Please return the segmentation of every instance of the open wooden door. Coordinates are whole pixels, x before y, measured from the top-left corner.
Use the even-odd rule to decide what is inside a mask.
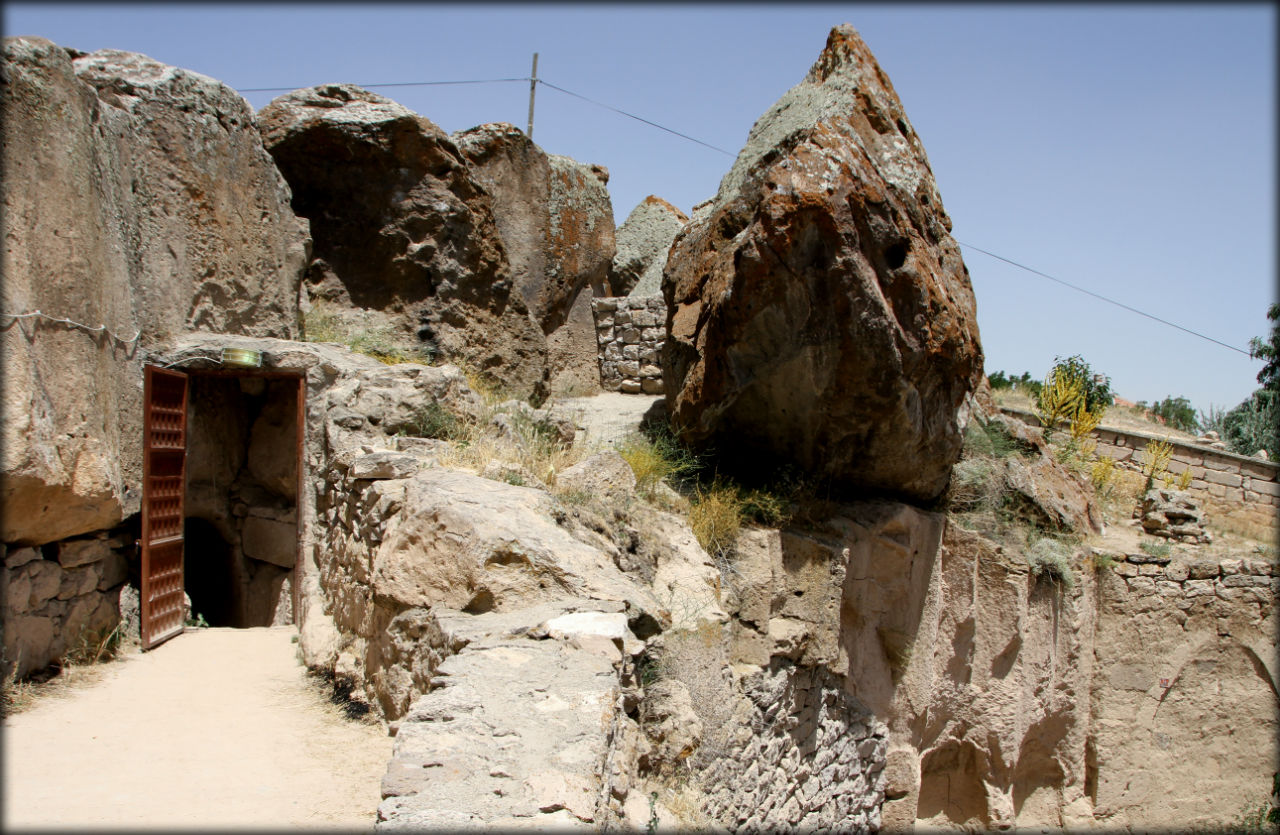
[[[148,650],[184,630],[183,540],[188,379],[186,374],[147,365],[144,380],[144,441],[143,452],[144,480],[142,501],[140,623],[142,649]]]

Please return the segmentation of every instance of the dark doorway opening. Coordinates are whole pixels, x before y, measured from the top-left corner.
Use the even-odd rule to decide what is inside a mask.
[[[251,627],[294,623],[294,573],[298,552],[298,501],[301,458],[300,434],[303,392],[300,376],[255,372],[191,372],[189,384],[185,508],[185,589],[192,602],[192,617],[201,616],[210,626]]]

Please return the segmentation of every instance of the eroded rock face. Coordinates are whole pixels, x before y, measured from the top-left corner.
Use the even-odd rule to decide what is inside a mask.
[[[825,49],[803,82],[787,93],[758,122],[705,217],[694,219],[673,243],[662,283],[669,313],[662,371],[674,426],[690,442],[715,446],[723,459],[793,465],[842,485],[928,501],[942,493],[961,446],[959,408],[981,378],[982,364],[973,293],[922,146],[887,78],[852,26],[833,28]]]
[[[358,307],[392,312],[398,317],[400,341],[408,348],[432,347],[447,359],[465,361],[511,391],[527,395],[544,379],[546,343],[515,286],[488,194],[472,173],[455,143],[433,123],[392,101],[351,85],[326,85],[291,92],[274,100],[256,116],[265,144],[294,191],[293,209],[312,220],[315,253],[307,278],[314,294]]]
[[[146,353],[190,329],[289,338],[298,333],[298,291],[309,242],[306,224],[289,209],[289,189],[261,144],[248,103],[220,82],[131,53],[105,50],[88,55],[70,52],[42,38],[24,37],[4,40],[3,116],[4,311],[40,311],[95,327],[104,324],[113,335],[87,331],[42,319],[25,319],[4,330],[3,540],[36,544],[107,528],[139,509],[142,373]]]
[[[595,366],[594,324],[591,317],[590,298],[611,293],[606,286],[609,265],[614,253],[613,209],[607,190],[608,172],[602,166],[583,164],[566,157],[547,154],[513,125],[494,122],[452,135],[473,174],[490,195],[495,221],[516,287],[548,341],[550,387],[553,392],[572,388],[580,393],[599,389]]]
[[[610,285],[615,295],[647,296],[660,294],[662,276],[670,246],[677,234],[690,219],[676,207],[659,197],[650,194],[633,209],[616,233],[617,251],[610,268]]]

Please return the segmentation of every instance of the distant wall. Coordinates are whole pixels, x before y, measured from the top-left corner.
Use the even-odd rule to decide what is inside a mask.
[[[592,306],[596,324],[602,386],[605,390],[629,393],[662,394],[663,390],[660,356],[665,337],[665,302],[661,295],[601,298],[593,300]]]
[[[1098,443],[1097,451],[1110,457],[1127,469],[1140,470],[1145,462],[1141,452],[1150,441],[1165,441],[1174,448],[1169,470],[1177,476],[1189,468],[1192,475],[1188,490],[1226,501],[1251,503],[1266,507],[1280,507],[1280,464],[1268,460],[1240,455],[1205,445],[1138,431],[1101,426],[1093,434]],[[1004,413],[1035,426],[1041,425],[1038,417],[1029,411],[1001,406]]]

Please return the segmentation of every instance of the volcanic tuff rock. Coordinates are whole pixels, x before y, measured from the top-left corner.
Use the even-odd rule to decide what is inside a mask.
[[[312,220],[315,247],[307,279],[315,294],[348,304],[397,313],[404,347],[432,346],[447,359],[464,361],[524,396],[545,377],[546,345],[519,292],[514,292],[511,269],[498,230],[489,195],[472,173],[452,139],[431,122],[392,101],[352,85],[324,85],[283,94],[257,114],[264,143],[294,190],[293,209]]]
[[[981,378],[982,361],[972,289],[922,147],[890,83],[852,26],[834,28],[822,53],[804,81],[787,93],[758,121],[705,218],[696,218],[674,241],[662,282],[669,313],[663,370],[674,427],[687,441],[714,446],[724,457],[800,467],[843,486],[887,491],[918,500],[934,500],[944,489],[961,446],[960,405]]]
[[[614,249],[613,209],[606,187],[609,172],[601,166],[579,163],[567,157],[547,154],[513,125],[493,122],[451,135],[476,179],[489,193],[497,230],[510,265],[513,283],[548,340],[551,389],[598,390],[594,323],[591,315],[590,298],[610,293],[605,284]]]
[[[657,196],[650,195],[633,209],[616,233],[617,249],[610,270],[610,284],[615,295],[645,296],[660,294],[663,269],[672,241],[690,219],[679,209]]]
[[[39,311],[95,327],[104,323],[116,338],[31,317],[4,329],[4,541],[42,543],[109,527],[138,508],[141,473],[141,364],[147,352],[177,334],[191,329],[288,338],[298,334],[298,291],[309,243],[306,226],[289,209],[289,190],[260,142],[248,104],[221,82],[135,54],[106,49],[89,55],[66,50],[42,38],[24,37],[4,41],[3,111],[4,313]],[[140,347],[129,342],[137,330]]]

